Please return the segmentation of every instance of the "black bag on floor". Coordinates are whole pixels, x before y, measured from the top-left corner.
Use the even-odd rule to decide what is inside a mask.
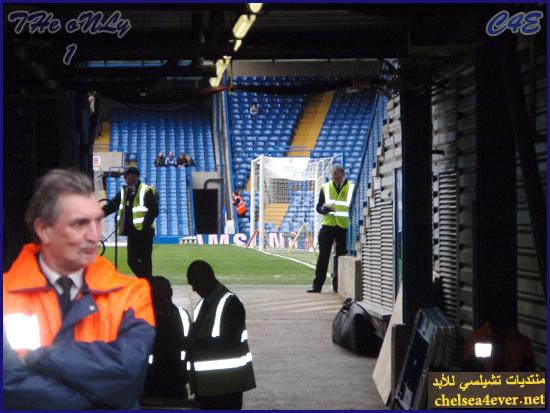
[[[376,334],[376,329],[370,316],[367,311],[358,304],[352,298],[348,298],[344,302],[342,307],[337,314],[333,321],[332,328],[332,338],[333,342],[351,350],[358,354],[376,357],[378,355],[383,339]]]

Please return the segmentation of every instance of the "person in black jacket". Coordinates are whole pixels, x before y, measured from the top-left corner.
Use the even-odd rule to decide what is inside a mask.
[[[158,208],[154,193],[150,186],[143,183],[139,180],[140,171],[135,167],[129,167],[124,174],[126,183],[112,200],[102,207],[106,217],[117,210],[118,218],[117,234],[127,236],[127,247],[128,265],[136,276],[142,278],[148,278],[152,276],[152,254],[154,230],[154,221],[158,214]],[[122,202],[123,208],[118,208]]]
[[[181,153],[179,157],[177,158],[176,162],[176,166],[179,167],[190,167],[195,166],[195,162],[193,158],[189,154]]]
[[[156,159],[155,158],[154,165],[157,167],[166,167],[166,158],[164,154],[165,153],[161,151]]]
[[[248,335],[245,322],[245,309],[238,297],[218,281],[210,265],[204,261],[198,260],[191,263],[187,271],[187,278],[194,291],[202,297],[194,311],[193,318],[186,344],[192,373],[191,387],[202,409],[211,410],[237,410],[242,408],[243,392],[256,387],[252,363],[252,356],[248,346]]]
[[[187,375],[185,367],[185,361],[182,355],[182,345],[189,328],[190,320],[188,315],[184,310],[180,310],[172,301],[173,291],[168,279],[161,276],[155,276],[149,279],[153,302],[156,325],[156,335],[153,347],[153,352],[149,359],[149,365],[143,394],[143,398],[161,398],[175,400],[187,400],[187,391],[185,385],[187,381]]]
[[[195,166],[195,162],[191,155],[187,154],[185,155],[186,163],[183,165],[187,167],[191,167]]]

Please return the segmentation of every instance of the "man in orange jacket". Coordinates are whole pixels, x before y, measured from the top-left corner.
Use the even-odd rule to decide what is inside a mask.
[[[3,288],[3,383],[4,409],[125,409],[136,408],[145,377],[147,362],[155,335],[155,324],[148,281],[120,275],[106,259],[96,256],[96,249],[101,235],[103,214],[94,193],[91,180],[81,172],[57,169],[49,172],[41,178],[27,210],[25,220],[35,243],[25,245],[18,257],[4,277]]]
[[[241,196],[238,191],[234,191],[236,192],[233,192],[233,205],[235,205],[237,210],[237,213],[238,217],[243,217],[246,215],[247,209],[245,204]]]

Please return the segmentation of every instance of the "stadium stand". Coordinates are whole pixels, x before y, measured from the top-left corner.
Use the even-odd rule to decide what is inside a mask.
[[[206,112],[193,110],[160,112],[128,109],[113,109],[111,116],[111,129],[110,150],[124,152],[128,157],[136,159],[141,169],[147,168],[146,175],[155,171],[154,160],[160,151],[168,152],[173,150],[177,157],[181,152],[189,153],[196,161],[195,171],[211,171],[216,169],[212,136],[210,124],[210,115]]]
[[[363,148],[369,134],[374,107],[375,93],[363,91],[348,93],[340,89],[336,93],[314,148],[311,154],[312,157],[322,157],[331,156],[341,152],[344,156],[344,165],[346,169],[346,175],[349,180],[356,181],[361,164]]]
[[[230,114],[232,135],[233,163],[235,175],[235,184],[237,188],[245,188],[250,172],[250,162],[261,153],[268,153],[274,156],[282,156],[286,153],[285,149],[289,144],[302,109],[302,105],[305,99],[305,95],[290,95],[286,96],[242,91],[236,91],[231,95],[230,108]],[[281,83],[278,78],[258,77],[243,77],[235,79],[235,85],[273,86]],[[256,102],[260,112],[254,116],[249,113],[250,106]]]
[[[237,90],[232,94],[230,104],[230,113],[232,136],[234,178],[235,187],[241,189],[241,193],[246,204],[250,206],[250,194],[245,190],[250,174],[250,161],[262,153],[274,156],[284,156],[286,153],[283,148],[290,144],[306,100],[307,95],[278,96]],[[367,185],[370,180],[370,170],[381,134],[382,121],[372,122],[375,109],[376,94],[370,91],[360,91],[349,93],[343,90],[337,90],[314,148],[311,153],[311,157],[326,157],[342,153],[348,179],[357,182],[360,172]],[[289,195],[288,209],[281,222],[268,225],[265,229],[286,232],[297,231],[309,217],[311,206],[306,207],[304,200],[308,198],[301,190]],[[248,76],[234,78],[235,86],[287,86],[322,82],[325,78]],[[245,217],[239,218],[239,231],[249,233],[249,218],[248,213]],[[249,111],[251,103],[258,103],[259,113],[252,116]],[[368,139],[371,126],[374,130],[373,139]],[[362,173],[362,164],[369,165],[365,167],[366,173]],[[379,103],[383,104],[384,100],[380,98]]]
[[[190,223],[192,219],[190,206],[188,177],[191,168],[158,168],[154,166],[154,160],[160,150],[166,152],[173,151],[177,154],[184,152],[189,154],[195,159],[196,165],[193,169],[200,171],[216,170],[216,166],[209,113],[194,110],[159,112],[128,109],[113,109],[111,115],[111,129],[110,150],[126,153],[127,159],[134,159],[141,171],[141,180],[150,185],[156,185],[160,200],[160,212],[156,222],[156,236],[185,236],[191,233]],[[123,178],[108,177],[107,182],[107,198],[112,198],[124,183]],[[107,227],[108,234],[114,230],[114,222]]]
[[[377,150],[382,140],[384,122],[386,121],[387,112],[386,111],[387,98],[383,95],[379,95],[375,98],[373,119],[371,123],[372,127],[366,140],[362,155],[359,171],[356,172],[358,177],[356,182],[358,186],[356,192],[353,202],[350,209],[351,216],[350,223],[350,228],[348,231],[348,250],[355,250],[354,244],[359,235],[359,228],[363,219],[363,208],[365,204],[367,191],[372,181],[372,171],[375,166],[375,162]]]
[[[340,89],[336,93],[314,148],[311,154],[312,157],[326,157],[343,153],[344,162],[347,172],[347,178],[352,181],[357,182],[357,178],[361,168],[364,152],[367,148],[367,140],[371,149],[366,163],[371,164],[381,135],[381,125],[376,124],[375,138],[369,141],[369,131],[373,124],[372,119],[375,107],[375,95],[371,92],[361,92],[347,93]],[[284,232],[296,232],[304,222],[313,220],[311,216],[313,212],[310,203],[312,196],[305,191],[297,191],[289,196],[290,204],[287,212],[280,226],[279,231]],[[366,175],[370,180],[370,166]]]
[[[241,91],[235,91],[231,96],[229,105],[230,115],[235,189],[240,190],[245,204],[250,205],[250,194],[245,191],[250,174],[250,164],[252,160],[262,153],[274,156],[285,156],[287,147],[290,143],[306,97],[304,94],[290,95],[280,95]],[[285,86],[303,82],[307,78],[253,76],[255,77],[238,77],[234,79],[234,85],[251,86]],[[246,216],[239,219],[239,228],[241,232],[249,232],[249,218],[248,211]],[[250,106],[254,103],[258,104],[259,112],[254,115],[250,115]]]
[[[157,236],[184,236],[192,233],[187,168],[156,168],[153,163],[159,151],[181,153],[189,153],[196,161],[196,171],[215,170],[215,159],[208,113],[194,111],[178,112],[174,111],[162,112],[126,109],[113,109],[111,116],[111,128],[110,150],[124,152],[128,160],[135,160],[142,171],[142,181],[156,185],[160,198],[161,209],[157,222]],[[234,177],[234,187],[240,191],[245,203],[250,207],[250,194],[246,191],[250,173],[250,162],[261,153],[273,156],[285,156],[290,145],[306,99],[305,94],[287,95],[269,94],[237,90],[230,95],[229,109],[230,113]],[[335,95],[311,156],[322,157],[342,152],[349,179],[357,181],[363,159],[364,151],[367,150],[366,164],[371,165],[380,133],[374,133],[378,137],[370,141],[370,151],[365,147],[373,114],[375,95],[371,92],[347,93],[339,89]],[[280,222],[273,223],[266,229],[286,232],[297,232],[303,223],[311,219],[312,212],[304,189],[290,193],[288,207]],[[255,86],[285,86],[314,83],[323,79],[300,77],[274,77],[253,76],[234,78],[234,85]],[[107,197],[112,198],[123,182],[123,178],[108,178],[107,183]],[[238,219],[239,231],[249,233],[249,212],[246,216]],[[250,106],[255,102],[260,110],[256,115],[250,114]]]

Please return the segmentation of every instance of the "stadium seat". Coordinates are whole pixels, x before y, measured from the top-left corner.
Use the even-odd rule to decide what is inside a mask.
[[[196,110],[157,112],[129,109],[113,109],[111,116],[111,128],[110,151],[133,152],[142,173],[141,181],[155,184],[159,193],[161,213],[157,220],[157,235],[188,235],[189,209],[187,203],[187,193],[189,189],[187,185],[186,171],[182,169],[155,168],[152,163],[160,151],[174,151],[177,155],[181,152],[190,153],[196,161],[196,171],[215,170],[215,160],[212,133],[210,129],[210,113]],[[110,199],[122,184],[108,178],[107,183],[107,193]],[[175,203],[175,199],[182,200]]]

